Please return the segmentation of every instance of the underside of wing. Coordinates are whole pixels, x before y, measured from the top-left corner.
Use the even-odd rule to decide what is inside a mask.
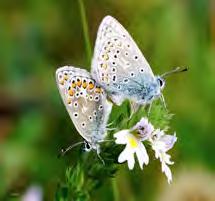
[[[86,140],[91,143],[96,143],[103,140],[106,132],[106,125],[110,111],[110,104],[107,102],[106,95],[103,89],[92,79],[90,75],[86,70],[69,66],[65,66],[57,69],[56,74],[56,79],[61,96],[69,114],[76,128],[82,137]]]
[[[118,21],[111,17],[109,15],[103,19],[98,31],[96,43],[94,51],[94,55],[92,63],[92,74],[93,78],[103,86],[110,96],[113,96],[119,99],[128,98],[136,93],[135,90],[140,91],[144,86],[145,82],[145,78],[151,77],[153,80],[154,76],[153,73],[148,63],[135,43],[132,38],[129,34]]]

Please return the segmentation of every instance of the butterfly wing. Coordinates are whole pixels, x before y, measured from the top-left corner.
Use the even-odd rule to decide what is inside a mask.
[[[102,21],[98,31],[97,38],[94,51],[94,56],[92,62],[92,75],[95,80],[103,86],[110,96],[113,102],[120,104],[124,99],[129,98],[134,100],[138,99],[138,94],[143,90],[144,86],[148,79],[154,79],[154,75],[148,63],[135,43],[132,38],[122,25],[115,19],[111,16],[107,16]]]
[[[106,132],[106,125],[111,108],[111,104],[107,102],[106,95],[103,89],[94,81],[90,75],[86,70],[68,66],[57,69],[56,74],[56,79],[60,94],[68,112],[76,128],[82,137],[87,141],[93,145],[104,139]]]

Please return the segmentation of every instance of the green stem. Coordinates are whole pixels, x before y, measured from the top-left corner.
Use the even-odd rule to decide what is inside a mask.
[[[119,201],[120,199],[119,200],[119,195],[117,185],[116,178],[113,178],[112,181],[112,185],[113,193],[114,201]]]
[[[85,11],[85,7],[83,1],[84,0],[78,0],[79,4],[81,19],[82,23],[83,31],[84,36],[85,44],[87,59],[87,64],[90,65],[91,61],[92,53],[90,41],[89,34],[88,25]]]

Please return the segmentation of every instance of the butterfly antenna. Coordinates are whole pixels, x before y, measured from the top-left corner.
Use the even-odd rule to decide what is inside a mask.
[[[71,145],[65,149],[61,149],[60,154],[59,152],[58,157],[62,157],[63,156],[69,151],[75,147],[81,144],[82,144],[86,143],[82,141],[80,142],[78,142],[72,145]]]
[[[189,70],[188,69],[187,67],[182,68],[180,67],[176,67],[176,68],[170,71],[165,73],[160,76],[161,77],[163,78],[168,76],[172,74],[184,72]]]

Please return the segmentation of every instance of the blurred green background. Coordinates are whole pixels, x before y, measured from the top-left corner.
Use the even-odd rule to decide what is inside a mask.
[[[155,74],[161,74],[177,66],[189,66],[189,72],[173,76],[168,78],[164,93],[169,110],[175,114],[171,122],[171,130],[177,132],[178,140],[172,154],[175,164],[172,168],[173,172],[173,184],[168,186],[165,176],[161,173],[159,162],[152,161],[142,172],[137,167],[133,172],[129,172],[125,164],[118,173],[114,182],[109,181],[92,195],[93,200],[105,201],[113,199],[112,184],[118,189],[118,200],[145,201],[215,201],[215,124],[214,120],[215,104],[215,0],[84,0],[89,30],[91,46],[93,47],[98,26],[104,16],[111,15],[120,21],[131,34],[149,62]],[[57,155],[60,148],[81,140],[81,137],[77,134],[58,93],[55,81],[55,70],[59,67],[67,64],[85,67],[89,70],[90,66],[87,57],[78,0],[48,0],[44,1],[40,0],[0,0],[0,179],[0,200],[21,200],[22,195],[32,186],[39,186],[43,193],[43,200],[53,200],[57,185],[64,177],[66,166],[76,163],[78,154],[76,149],[67,156],[58,160]]]

